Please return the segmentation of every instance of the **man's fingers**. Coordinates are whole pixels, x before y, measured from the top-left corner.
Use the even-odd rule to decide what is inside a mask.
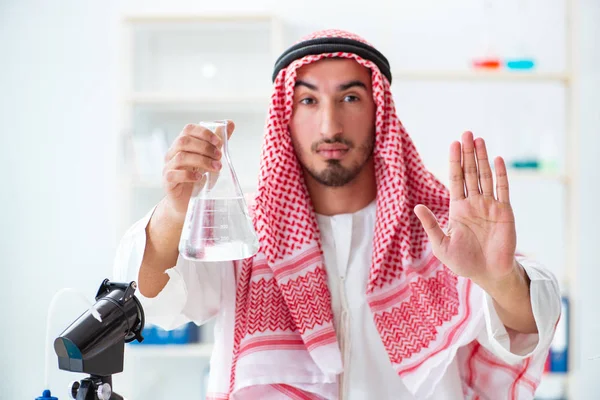
[[[201,169],[207,171],[218,171],[221,167],[221,162],[217,160],[201,155],[183,151],[179,151],[174,157],[170,159],[164,167],[165,171],[177,169],[194,169],[196,170]]]
[[[478,168],[479,174],[479,180],[481,188],[481,191],[484,196],[493,197],[494,193],[493,186],[493,177],[488,158],[487,147],[486,149],[485,141],[481,138],[477,138],[475,141],[475,148],[477,159]]]
[[[196,124],[187,124],[182,131],[180,135],[188,135],[211,143],[217,146],[222,142],[221,138],[209,129],[203,126]]]
[[[187,152],[205,156],[218,161],[221,158],[222,154],[221,150],[215,145],[205,140],[200,139],[194,136],[184,134],[177,137],[168,151],[165,156],[165,161],[168,162],[177,154],[181,152]]]
[[[174,186],[174,185],[182,183],[190,183],[199,181],[203,177],[203,172],[199,170],[172,170],[174,169],[165,171],[165,181],[169,184]]]
[[[472,196],[480,194],[479,189],[478,174],[475,156],[475,150],[473,136],[472,132],[466,131],[462,136],[462,158],[464,177],[468,196]]]
[[[456,141],[450,145],[449,164],[449,187],[451,200],[460,200],[465,198],[463,170],[461,164],[461,143]]]
[[[228,138],[230,138],[233,133],[235,129],[235,123],[231,120],[227,120],[227,124]]]
[[[178,186],[182,184],[198,184],[201,189],[207,181],[207,175],[201,170],[167,170],[164,174],[164,178],[163,183],[166,189],[170,191],[174,189]]]
[[[187,124],[179,135],[172,144],[170,148],[165,155],[165,162],[167,162],[175,156],[179,152],[183,151],[201,154],[219,160],[221,156],[221,149],[223,142],[223,135],[222,128],[217,128],[214,133],[209,129],[203,126],[195,124]],[[228,119],[227,126],[228,139],[232,135],[235,128],[234,122]]]
[[[496,189],[498,200],[503,203],[510,203],[509,189],[509,185],[506,166],[502,157],[495,157],[496,183]]]
[[[415,213],[419,219],[433,246],[434,252],[436,252],[440,249],[443,244],[444,240],[447,237],[439,225],[435,216],[426,206],[422,205],[417,205],[414,210]]]
[[[211,130],[201,125],[196,125],[196,129],[192,130],[192,134],[202,135],[201,139],[206,134],[201,130],[205,130],[212,134],[218,138],[218,144],[215,140],[212,136],[211,141],[219,147],[222,145],[223,139],[223,127],[219,126],[211,132]],[[230,120],[226,120],[227,126],[226,124],[227,136],[228,140],[233,133],[235,128],[234,122]]]

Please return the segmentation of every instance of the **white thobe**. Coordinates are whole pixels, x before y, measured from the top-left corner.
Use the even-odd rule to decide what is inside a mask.
[[[341,399],[348,400],[375,399],[385,400],[414,398],[394,371],[374,323],[373,316],[366,299],[366,290],[372,255],[376,203],[374,202],[356,213],[331,216],[317,215],[334,316],[334,323],[344,358],[344,371],[339,377]],[[235,311],[235,278],[232,262],[202,263],[185,260],[180,255],[175,266],[166,271],[170,278],[163,290],[154,298],[146,298],[138,291],[136,295],[143,305],[148,322],[165,329],[172,329],[191,321],[199,325],[214,317],[215,321],[214,343],[208,392],[226,393],[230,377]],[[547,353],[551,343],[555,325],[561,312],[560,293],[555,276],[534,261],[522,260],[521,264],[531,280],[530,297],[538,334],[509,334],[500,320],[489,296],[483,296],[485,326],[478,336],[478,341],[495,355],[508,363],[515,363],[535,353]],[[121,241],[115,261],[114,279],[118,281],[137,281],[146,241],[145,229],[153,210],[131,227]],[[431,398],[437,400],[456,400],[464,398],[457,363],[455,359],[445,371]]]

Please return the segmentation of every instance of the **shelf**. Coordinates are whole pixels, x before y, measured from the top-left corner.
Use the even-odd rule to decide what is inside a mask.
[[[265,93],[255,94],[225,95],[219,96],[205,96],[173,92],[133,92],[128,97],[128,101],[133,104],[148,105],[168,105],[235,104],[247,106],[258,105],[267,106],[271,97],[271,93],[265,89]],[[452,81],[457,80],[490,81],[553,81],[566,82],[570,79],[568,74],[554,73],[520,72],[498,72],[494,73],[488,72],[464,71],[396,71],[393,76],[395,82],[413,80],[445,80]]]
[[[570,375],[570,372],[544,372],[542,375],[542,379],[546,378],[561,379],[569,379]]]
[[[269,104],[271,95],[266,93],[259,95],[238,95],[206,96],[178,93],[144,92],[137,92],[128,96],[128,102],[134,106],[142,106],[164,110],[172,109],[177,111],[190,110],[196,111],[199,107],[206,109],[213,107],[217,108],[221,110],[225,108],[229,110],[234,109],[238,109],[246,111],[259,111],[266,114]]]
[[[570,79],[570,74],[566,73],[561,73],[529,71],[478,71],[474,70],[458,71],[446,70],[435,71],[405,70],[392,71],[393,82],[415,80],[458,81],[554,81],[568,83]]]
[[[141,189],[146,189],[163,190],[162,184],[160,181],[144,180],[132,179],[128,181],[124,180],[124,184],[129,184],[132,188]],[[256,192],[257,188],[254,186],[244,186],[243,184],[241,188],[244,193],[249,193]]]
[[[251,103],[257,101],[265,101],[270,99],[270,94],[266,93],[261,95],[238,95],[232,96],[226,95],[218,96],[214,95],[208,96],[202,96],[178,93],[144,92],[137,92],[129,95],[129,101],[133,103],[144,104],[177,103],[212,103],[216,102],[220,103],[229,102],[238,102]]]
[[[126,351],[131,355],[142,357],[157,357],[180,358],[210,358],[213,350],[213,343],[197,343],[199,344],[175,345],[150,345],[139,344],[126,346]]]

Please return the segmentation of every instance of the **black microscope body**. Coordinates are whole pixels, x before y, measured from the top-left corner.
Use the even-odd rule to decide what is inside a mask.
[[[123,400],[123,397],[112,391],[112,375],[123,371],[125,344],[134,340],[143,341],[141,334],[144,327],[145,319],[143,309],[139,301],[134,295],[137,286],[136,282],[124,283],[115,283],[105,279],[102,283],[96,296],[96,303],[76,320],[54,340],[54,348],[58,358],[59,369],[69,371],[90,374],[87,378],[73,382],[70,393],[73,399],[80,400]]]

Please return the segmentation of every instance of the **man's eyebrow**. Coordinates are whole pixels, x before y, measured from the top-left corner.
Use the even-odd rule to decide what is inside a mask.
[[[367,89],[367,88],[366,84],[359,80],[354,80],[349,82],[341,84],[338,87],[338,91],[344,91],[349,89],[353,87],[362,87],[363,89]]]
[[[354,80],[338,85],[338,91],[344,91],[349,89],[353,87],[362,87],[363,89],[367,89],[367,88],[366,84],[359,80]],[[318,91],[318,87],[315,85],[302,80],[297,80],[295,84],[295,87],[304,86],[312,90]]]
[[[312,90],[318,90],[317,86],[314,85],[305,81],[299,80],[297,80],[295,84],[295,87],[302,86],[304,86]]]

